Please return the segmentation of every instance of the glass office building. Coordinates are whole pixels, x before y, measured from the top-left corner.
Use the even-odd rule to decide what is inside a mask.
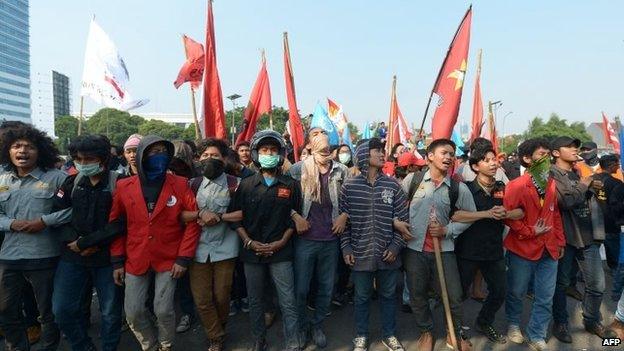
[[[29,27],[29,5],[28,0],[0,0],[0,119],[16,120],[31,123],[30,74]]]

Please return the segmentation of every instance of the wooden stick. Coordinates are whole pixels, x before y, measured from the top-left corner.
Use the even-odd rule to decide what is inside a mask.
[[[80,136],[82,131],[82,127],[83,111],[84,96],[81,96],[80,101],[80,105],[78,123],[78,128],[77,135]]]
[[[459,350],[454,327],[450,309],[450,305],[443,267],[440,245],[439,238],[437,237],[433,237],[433,241],[436,264],[440,286],[447,325],[447,327],[451,340],[451,345],[454,350]]]

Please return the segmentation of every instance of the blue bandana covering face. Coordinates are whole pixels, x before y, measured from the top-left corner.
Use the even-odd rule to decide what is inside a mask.
[[[154,155],[148,156],[145,162],[144,167],[146,176],[148,180],[155,180],[165,175],[168,166],[170,161],[168,154],[164,153],[159,153]]]

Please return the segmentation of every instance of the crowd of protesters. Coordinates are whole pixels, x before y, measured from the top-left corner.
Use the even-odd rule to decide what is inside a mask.
[[[418,350],[434,350],[434,307],[441,296],[448,299],[449,329],[446,344],[464,351],[473,348],[465,326],[470,325],[494,343],[525,343],[535,351],[548,350],[548,331],[562,343],[572,343],[567,305],[568,295],[581,300],[584,330],[603,339],[624,337],[624,186],[618,154],[598,155],[597,144],[562,136],[551,139],[525,139],[509,157],[497,153],[490,141],[480,138],[472,141],[463,158],[456,158],[456,145],[449,139],[432,140],[423,151],[401,144],[391,146],[386,159],[385,126],[378,137],[361,140],[353,150],[347,145],[331,145],[326,130],[310,128],[303,149],[294,151],[287,138],[272,130],[258,131],[251,140],[231,147],[227,140],[208,138],[195,143],[134,134],[118,149],[103,135],[79,135],[68,145],[70,160],[63,164],[53,140],[29,124],[4,121],[0,127],[0,328],[7,351],[27,351],[36,342],[41,350],[56,350],[63,334],[74,351],[117,350],[123,328],[130,328],[143,351],[167,351],[173,348],[176,333],[187,331],[193,323],[200,322],[207,337],[209,351],[226,349],[228,318],[237,313],[249,313],[251,350],[267,351],[266,333],[279,311],[283,328],[283,350],[302,350],[311,343],[322,349],[331,344],[323,329],[332,307],[353,303],[354,351],[368,351],[371,301],[380,305],[381,342],[390,351],[403,351],[396,329],[397,307],[413,315]],[[100,315],[99,348],[89,335],[92,296],[97,296]],[[463,302],[469,297],[484,303],[475,318],[463,314]],[[613,317],[602,317],[600,310],[605,296],[619,302]],[[495,315],[504,306],[507,331],[494,328]],[[531,309],[527,325],[522,327],[522,309],[528,295]],[[612,274],[613,290],[606,291],[606,274]],[[584,292],[577,291],[577,276],[584,282]],[[601,244],[606,256],[607,268],[602,267]],[[440,282],[439,267],[443,268],[444,284]]]

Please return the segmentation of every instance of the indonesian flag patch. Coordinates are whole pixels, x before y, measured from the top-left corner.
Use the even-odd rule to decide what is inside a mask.
[[[64,193],[62,189],[59,189],[56,195],[57,197],[62,199],[64,197]]]

